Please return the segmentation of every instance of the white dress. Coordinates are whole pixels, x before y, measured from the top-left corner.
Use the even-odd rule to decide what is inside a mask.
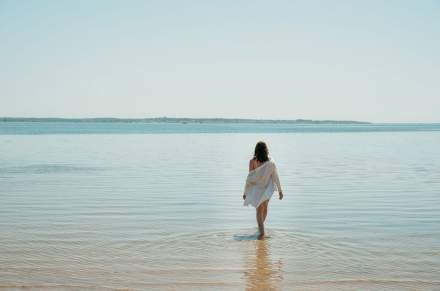
[[[275,163],[271,160],[270,160],[263,163],[262,165],[251,171],[249,173],[247,177],[246,182],[244,193],[246,196],[244,203],[244,206],[248,206],[250,204],[256,208],[263,202],[270,199],[275,191],[282,192],[281,187],[277,170]]]

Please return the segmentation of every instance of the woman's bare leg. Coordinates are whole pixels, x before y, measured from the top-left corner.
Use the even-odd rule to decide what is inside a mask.
[[[264,223],[267,216],[268,208],[269,199],[268,201],[267,199],[264,203],[263,219],[263,223]]]
[[[256,217],[259,230],[259,234],[260,233],[258,237],[259,240],[264,238],[264,211],[266,202],[262,202],[264,203],[260,204],[256,211]]]
[[[269,200],[265,200],[267,201],[262,202],[256,210],[256,217],[259,230],[259,234],[260,233],[258,237],[259,240],[263,239],[265,234],[264,227],[264,222],[267,216],[267,212],[268,204]]]

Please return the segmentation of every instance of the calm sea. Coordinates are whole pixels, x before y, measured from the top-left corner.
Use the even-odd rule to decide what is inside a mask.
[[[231,124],[48,123],[0,122],[0,289],[65,290],[308,290],[440,290],[440,124],[315,125]],[[285,197],[282,201],[272,198],[266,224],[268,239],[256,241],[255,209],[242,206],[242,192],[253,147],[259,139],[267,142],[273,159],[277,163]]]

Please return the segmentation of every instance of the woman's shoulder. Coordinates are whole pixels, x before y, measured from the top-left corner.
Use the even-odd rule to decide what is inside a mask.
[[[262,163],[261,163],[255,158],[253,158],[249,160],[249,169],[252,170],[258,168],[262,166],[275,166],[274,160],[270,158],[266,161]]]
[[[275,166],[275,162],[272,158],[268,158],[270,159],[266,162],[269,164],[273,166]]]

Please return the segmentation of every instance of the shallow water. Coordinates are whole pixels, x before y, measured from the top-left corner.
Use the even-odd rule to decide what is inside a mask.
[[[439,290],[440,283],[440,132],[401,132],[277,133],[189,134],[114,134],[0,135],[0,289],[69,289],[190,290],[198,289],[209,290],[361,290]],[[249,157],[255,142],[261,139],[268,142],[272,156],[277,164],[285,194],[284,200],[271,199],[267,223],[268,237],[265,241],[256,241],[254,209],[243,207],[241,198]]]

